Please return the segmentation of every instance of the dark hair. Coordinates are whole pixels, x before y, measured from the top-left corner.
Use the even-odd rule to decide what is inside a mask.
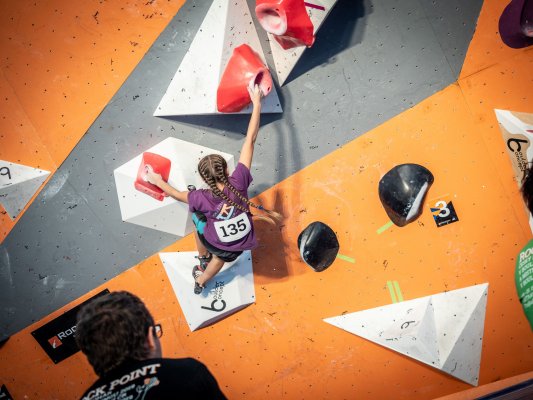
[[[145,360],[149,354],[149,349],[147,343],[147,336],[149,327],[154,325],[154,320],[144,304],[137,296],[125,291],[118,291],[95,299],[81,309],[77,317],[76,341],[82,352],[86,355],[96,374],[101,377],[128,360]]]
[[[224,158],[217,154],[211,154],[202,158],[198,165],[198,171],[203,180],[205,181],[214,195],[223,199],[231,205],[244,212],[250,212],[249,208],[246,207],[233,201],[217,187],[216,183],[220,182],[244,203],[251,207],[256,208],[268,214],[268,216],[253,216],[266,220],[271,223],[279,222],[282,218],[281,214],[271,210],[268,210],[263,207],[252,202],[240,193],[229,181],[226,172],[227,168],[227,164]]]
[[[524,177],[522,182],[521,191],[523,198],[527,206],[531,213],[533,213],[533,174],[532,170],[533,166],[532,164],[525,172]]]

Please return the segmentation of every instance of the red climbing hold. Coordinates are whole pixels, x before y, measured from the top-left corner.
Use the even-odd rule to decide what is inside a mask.
[[[288,49],[300,46],[305,46],[309,47],[313,45],[315,39],[314,34],[314,28],[308,14],[303,0],[256,0],[256,6],[255,10],[257,18],[264,29],[273,35],[277,42],[281,45],[283,49]]]
[[[239,112],[251,102],[247,87],[252,87],[257,84],[265,97],[272,89],[272,78],[269,69],[263,62],[260,56],[247,45],[243,44],[235,48],[222,76],[217,92],[217,105],[218,111],[224,113]]]
[[[158,187],[150,183],[145,180],[146,172],[146,166],[151,166],[154,172],[161,175],[164,181],[167,182],[169,177],[171,165],[171,161],[168,159],[155,153],[145,152],[142,157],[142,161],[139,167],[136,180],[134,185],[136,189],[152,197],[157,200],[162,201],[165,196],[164,192]]]

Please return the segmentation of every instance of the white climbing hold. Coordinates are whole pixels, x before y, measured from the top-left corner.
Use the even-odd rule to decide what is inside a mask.
[[[478,285],[384,306],[325,319],[324,321],[349,332],[427,364],[474,386],[478,385],[488,283]]]
[[[193,231],[193,224],[189,215],[188,205],[167,196],[161,202],[137,190],[134,185],[142,158],[142,153],[136,157],[115,170],[114,174],[121,214],[123,221],[162,231],[168,233],[180,236],[185,236]],[[171,168],[168,182],[179,191],[187,191],[188,185],[193,185],[199,188],[206,186],[197,171],[197,166],[200,159],[209,154],[221,154],[227,162],[230,173],[234,170],[234,159],[232,155],[192,143],[170,137],[145,151],[163,156],[171,161]]]

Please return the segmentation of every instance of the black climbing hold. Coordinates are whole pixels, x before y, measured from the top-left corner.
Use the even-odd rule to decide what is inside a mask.
[[[298,246],[302,260],[317,272],[320,272],[326,269],[332,264],[336,257],[339,249],[339,244],[335,232],[327,225],[321,222],[317,221],[307,226],[300,234],[298,238]]]
[[[430,187],[434,181],[434,178],[430,171],[421,165],[413,164],[403,164],[395,167],[385,174],[379,183],[379,196],[383,206],[389,217],[395,225],[402,227],[415,220],[422,214],[423,209],[422,205],[425,197]]]

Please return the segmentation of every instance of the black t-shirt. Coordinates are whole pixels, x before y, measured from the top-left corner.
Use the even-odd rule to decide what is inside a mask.
[[[204,364],[192,358],[180,359],[171,359],[157,358],[147,360],[130,362],[119,367],[95,382],[82,396],[80,400],[140,400],[191,399],[227,399],[219,388],[215,379]]]

